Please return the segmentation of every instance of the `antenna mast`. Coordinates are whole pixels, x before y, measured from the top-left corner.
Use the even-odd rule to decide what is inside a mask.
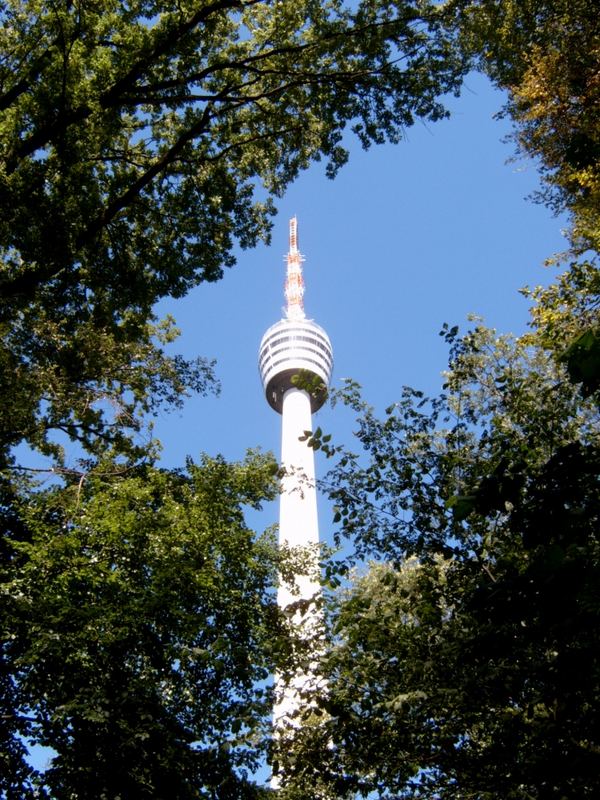
[[[304,259],[298,249],[297,218],[293,217],[290,221],[289,226],[289,251],[286,258],[287,262],[287,273],[285,285],[285,295],[287,303],[286,310],[286,317],[289,319],[305,319],[305,314],[303,304],[304,284],[302,272],[302,263]]]

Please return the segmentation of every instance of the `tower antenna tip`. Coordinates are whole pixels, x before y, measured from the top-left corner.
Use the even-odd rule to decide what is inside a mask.
[[[302,270],[302,263],[304,259],[298,248],[298,229],[296,215],[290,219],[289,226],[289,250],[286,258],[287,264],[287,270],[285,288],[285,295],[287,303],[286,308],[286,315],[288,319],[305,319],[305,314],[303,304],[304,284]]]

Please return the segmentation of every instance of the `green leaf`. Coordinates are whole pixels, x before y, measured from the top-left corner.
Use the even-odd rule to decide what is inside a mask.
[[[454,518],[457,522],[463,521],[474,511],[477,499],[477,495],[454,495],[446,503],[446,507],[452,510]]]

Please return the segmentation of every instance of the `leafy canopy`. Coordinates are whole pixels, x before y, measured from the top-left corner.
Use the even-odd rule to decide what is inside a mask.
[[[585,398],[550,352],[479,326],[462,338],[445,328],[452,351],[444,394],[431,400],[407,388],[380,420],[350,386],[347,400],[360,411],[357,435],[361,455],[336,446],[315,433],[311,444],[337,460],[325,484],[336,505],[340,536],[354,543],[353,555],[377,560],[334,603],[330,647],[321,664],[328,688],[320,699],[322,715],[301,734],[287,766],[292,776],[290,798],[306,783],[319,780],[323,796],[431,797],[532,798],[596,797],[598,790],[597,698],[600,690],[599,631],[600,430],[596,397]]]
[[[348,125],[363,144],[397,139],[416,118],[437,119],[446,113],[438,97],[458,88],[462,66],[434,3],[365,0],[357,4],[244,0],[156,2],[103,0],[49,4],[40,0],[7,0],[0,10],[0,388],[8,400],[0,419],[0,465],[9,462],[12,447],[24,441],[60,462],[60,437],[73,437],[95,453],[127,450],[139,456],[147,443],[138,439],[139,417],[189,390],[206,390],[212,383],[210,364],[166,357],[164,346],[171,333],[156,326],[151,309],[161,297],[182,295],[203,280],[217,280],[234,261],[234,247],[247,247],[268,236],[273,197],[314,160],[325,158],[332,176],[348,157],[342,139]]]
[[[136,0],[126,5],[111,1],[49,5],[39,0],[8,0],[2,11],[0,86],[3,215],[0,224],[3,263],[2,296],[15,308],[37,298],[57,311],[111,317],[126,308],[147,311],[160,296],[178,296],[201,280],[215,280],[232,260],[233,241],[247,247],[266,234],[271,205],[255,197],[258,186],[275,195],[314,159],[327,158],[331,175],[346,159],[341,133],[349,123],[364,145],[396,138],[417,117],[436,119],[445,114],[438,96],[457,87],[460,68],[432,7],[423,3],[364,0],[351,8],[336,0],[327,3],[247,0],[159,3]]]
[[[270,536],[258,537],[244,523],[243,506],[255,506],[276,494],[275,463],[255,453],[239,465],[209,458],[178,473],[148,467],[117,474],[95,472],[83,482],[11,498],[11,526],[3,507],[2,584],[3,671],[8,712],[3,714],[3,769],[0,778],[0,797],[72,797],[207,798],[260,796],[249,777],[262,761],[270,732],[271,697],[266,681],[276,662],[279,624],[274,592],[278,553]],[[21,736],[30,744],[45,745],[53,751],[51,763],[41,774],[25,766]]]
[[[600,242],[600,221],[598,215],[600,195],[600,93],[598,75],[600,52],[600,24],[594,0],[479,0],[473,2],[456,3],[456,22],[465,52],[471,54],[480,69],[487,73],[497,85],[509,92],[505,111],[515,123],[514,137],[520,152],[536,160],[542,179],[542,188],[537,197],[556,211],[568,210],[572,219],[571,237],[575,251],[581,253],[590,248],[597,252]]]

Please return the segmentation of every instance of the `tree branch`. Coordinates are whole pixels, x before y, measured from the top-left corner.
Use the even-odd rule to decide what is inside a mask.
[[[29,73],[16,83],[12,88],[0,95],[0,111],[7,110],[19,97],[19,96],[28,90],[33,82],[39,77],[51,55],[52,49],[55,43],[53,43],[33,62],[30,68]]]
[[[119,104],[120,95],[140,78],[149,67],[160,57],[167,54],[185,36],[209,18],[213,14],[221,11],[245,8],[255,4],[261,0],[250,0],[245,3],[240,0],[216,0],[216,2],[201,8],[189,19],[167,32],[163,36],[157,35],[159,41],[120,78],[100,96],[99,101],[101,107],[105,109],[112,108]],[[75,109],[69,114],[54,117],[9,152],[6,161],[6,173],[10,175],[17,167],[20,160],[29,156],[46,145],[71,125],[82,122],[92,114],[92,108],[86,104]]]
[[[172,146],[129,186],[127,190],[108,204],[101,215],[91,222],[83,233],[77,240],[77,247],[83,247],[98,233],[123,209],[159,174],[170,164],[174,162],[179,154],[187,144],[201,135],[207,128],[211,116],[208,106],[204,111],[200,120],[183,133]]]

